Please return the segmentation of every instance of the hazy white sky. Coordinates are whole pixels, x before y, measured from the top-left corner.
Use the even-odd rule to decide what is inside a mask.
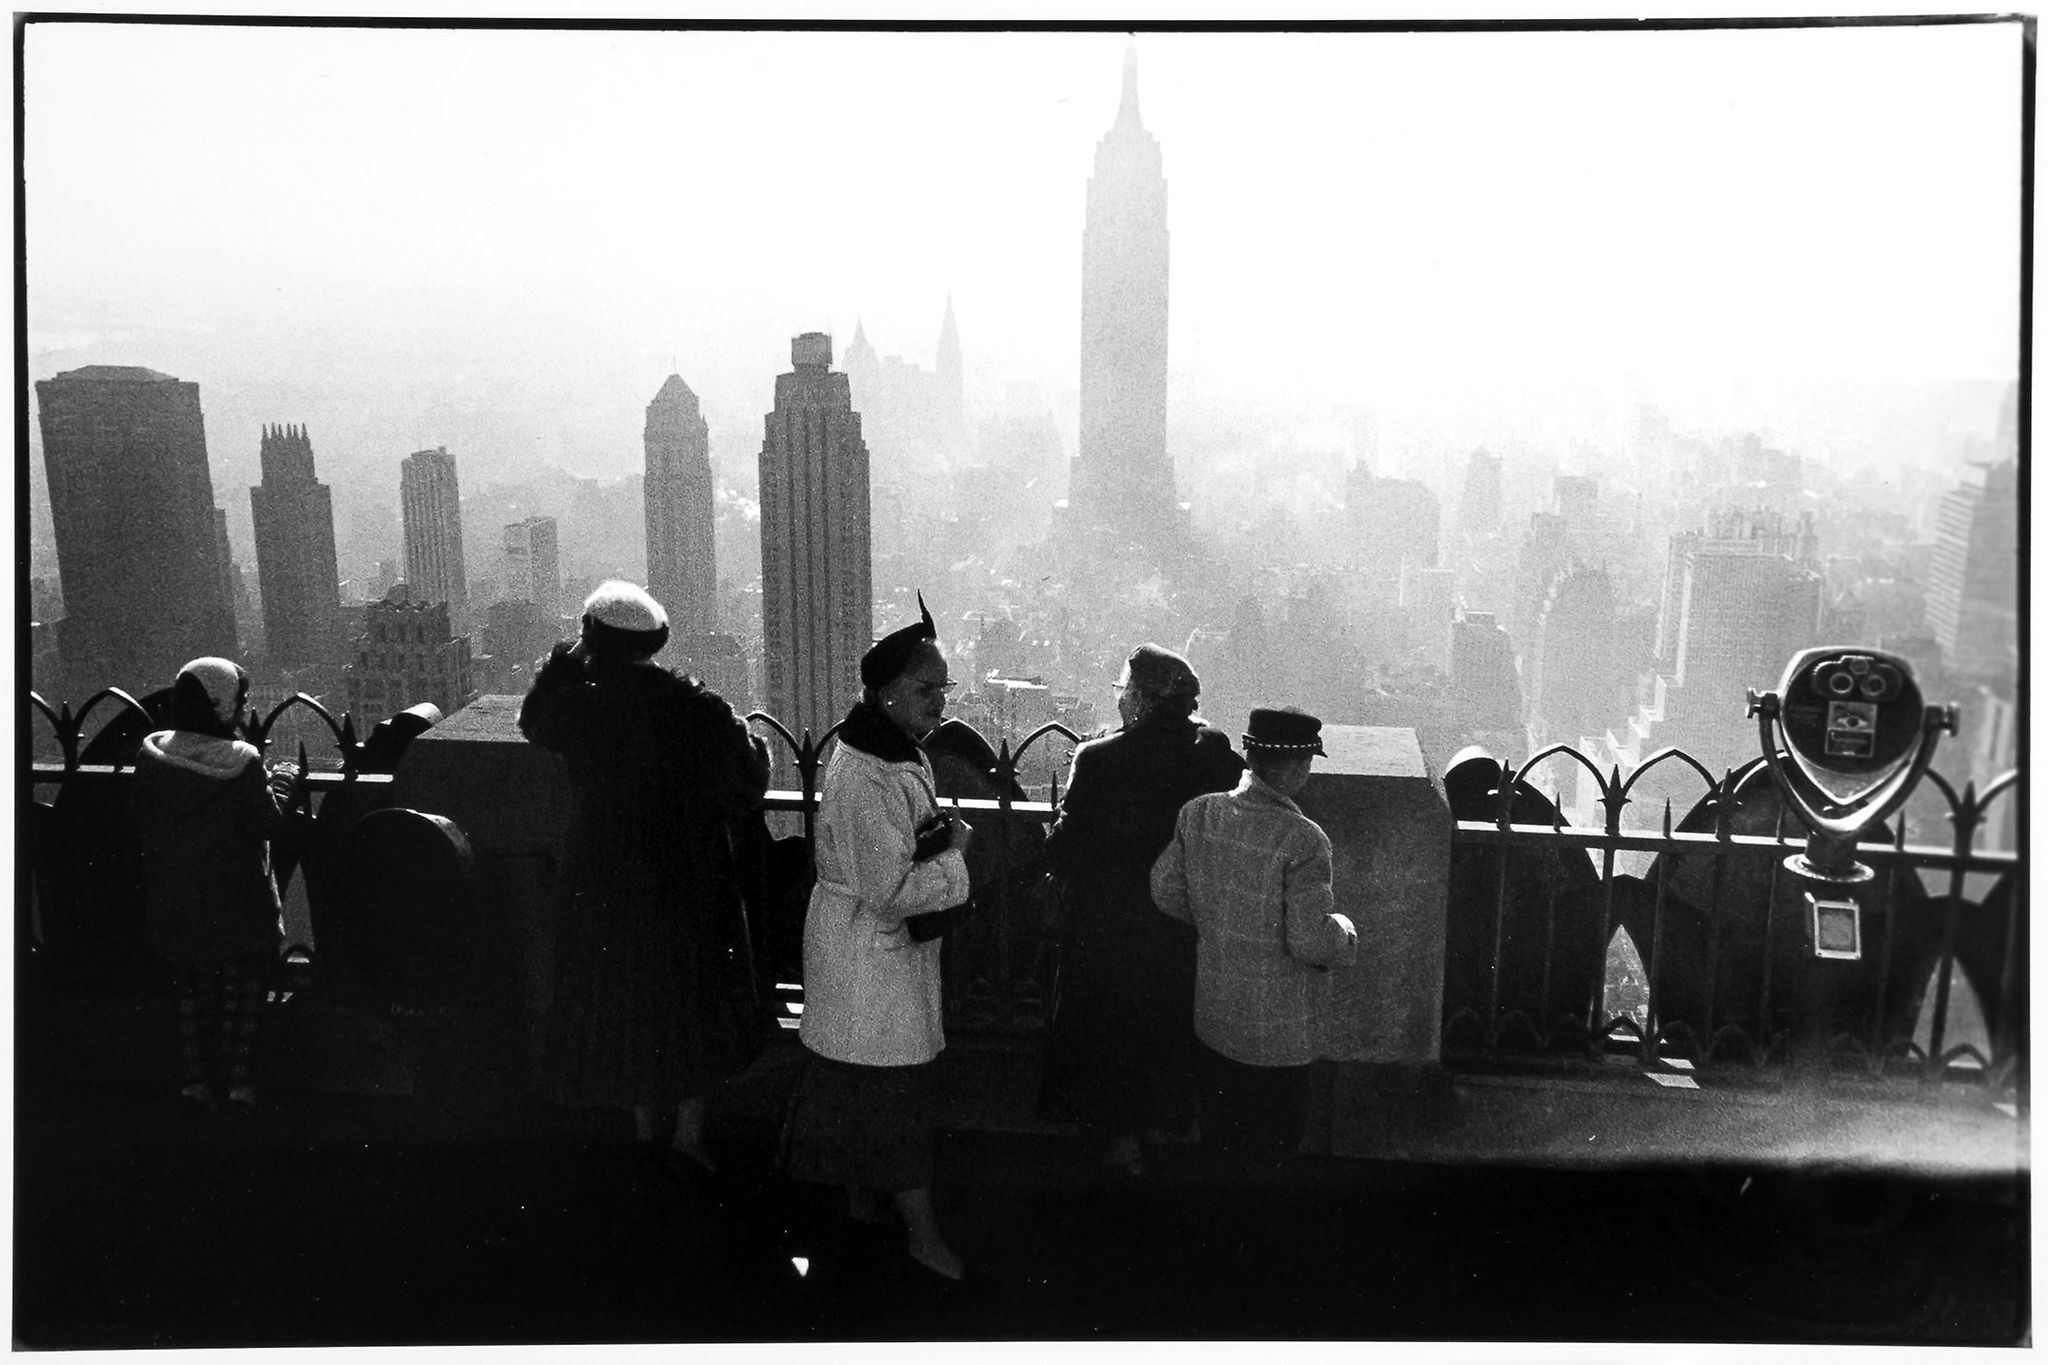
[[[261,420],[308,420],[323,404],[378,408],[374,427],[453,447],[448,410],[517,402],[559,418],[535,448],[615,443],[636,460],[641,410],[673,363],[705,399],[714,427],[757,423],[795,331],[821,328],[929,363],[949,290],[975,381],[1076,383],[1080,236],[1092,149],[1115,115],[1125,37],[1114,34],[458,32],[35,24],[26,31],[25,103],[30,377],[83,361],[52,350],[123,337],[97,359],[171,367],[182,336],[208,358],[202,386],[291,394],[300,405]],[[1750,378],[2005,379],[2017,372],[2020,28],[2005,26],[1529,34],[1143,34],[1137,38],[1143,118],[1162,143],[1170,193],[1173,370],[1211,393],[1377,397],[1407,387],[1560,381],[1676,385]]]

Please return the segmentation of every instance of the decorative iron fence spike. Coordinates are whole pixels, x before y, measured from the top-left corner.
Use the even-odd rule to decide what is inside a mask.
[[[69,700],[60,703],[56,721],[56,730],[66,772],[74,770],[79,766],[79,736],[81,721],[74,714]]]

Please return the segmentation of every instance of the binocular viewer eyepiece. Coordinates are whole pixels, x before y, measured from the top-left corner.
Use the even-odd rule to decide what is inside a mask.
[[[1924,703],[1909,662],[1901,656],[1865,647],[1830,646],[1803,651],[1792,659],[1776,691],[1749,691],[1747,714],[1758,719],[1760,748],[1775,782],[1810,830],[1807,852],[1786,859],[1786,868],[1811,881],[1847,885],[1870,879],[1874,872],[1853,857],[1858,838],[1897,811],[1926,771],[1941,733],[1956,733],[1955,707]]]

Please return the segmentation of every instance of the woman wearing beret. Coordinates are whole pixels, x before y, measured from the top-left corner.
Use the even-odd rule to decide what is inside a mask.
[[[742,1070],[760,1050],[767,1022],[756,987],[730,827],[754,808],[767,787],[767,749],[725,701],[694,678],[662,668],[651,658],[669,638],[666,614],[653,597],[630,583],[604,582],[585,603],[579,641],[558,643],[534,680],[518,720],[529,740],[564,755],[572,797],[556,943],[556,973],[543,1059],[559,1098],[564,1103],[632,1109],[637,1138],[654,1161],[714,1166],[704,1144],[705,1101],[712,1087]],[[658,1140],[658,1115],[673,1107],[677,1115],[666,1145]]]
[[[1060,962],[1054,1014],[1049,1029],[1039,1102],[1040,1115],[1050,1121],[1079,1123],[1105,1164],[1137,1176],[1145,1170],[1141,1138],[1146,1129],[1183,1129],[1194,1117],[1196,1084],[1191,1019],[1195,966],[1195,939],[1187,927],[1157,913],[1148,886],[1153,861],[1172,838],[1180,806],[1198,795],[1233,788],[1244,766],[1225,735],[1195,718],[1200,681],[1182,655],[1147,643],[1131,653],[1117,686],[1121,729],[1079,746],[1047,851],[1064,884],[1059,915]]]
[[[965,1268],[939,1232],[929,1195],[932,1176],[931,1068],[943,1045],[939,940],[914,932],[912,921],[963,904],[970,894],[965,856],[972,829],[939,811],[931,766],[918,742],[940,724],[951,681],[928,611],[920,622],[886,636],[861,659],[862,700],[848,712],[823,776],[815,839],[816,881],[804,923],[804,1000],[800,1039],[809,1052],[792,1101],[786,1154],[792,1178],[844,1187],[850,1216],[858,1223],[886,1225],[900,1217],[910,1258],[938,1276],[957,1281]]]

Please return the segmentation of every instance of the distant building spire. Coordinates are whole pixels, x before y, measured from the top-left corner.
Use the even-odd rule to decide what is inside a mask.
[[[957,368],[961,351],[952,298],[949,290],[937,348],[938,362],[942,369],[950,364]]]
[[[963,360],[951,295],[949,290],[937,349],[936,373],[944,395],[946,421],[949,428],[949,439],[958,440],[964,433],[965,420],[964,403]]]
[[[877,354],[865,335],[863,321],[857,318],[855,334],[844,355],[843,364],[845,370],[850,374],[858,373],[864,376],[880,363]]]
[[[1126,50],[1122,102],[1116,122],[1098,143],[1087,189],[1083,236],[1078,445],[1070,479],[1069,508],[1077,525],[1110,528],[1129,538],[1161,545],[1176,537],[1182,524],[1167,445],[1169,244],[1166,183],[1160,145],[1138,119],[1135,48]]]
[[[1124,60],[1122,94],[1117,120],[1119,124],[1127,122],[1141,124],[1137,84],[1137,58],[1134,44],[1126,47]]]

